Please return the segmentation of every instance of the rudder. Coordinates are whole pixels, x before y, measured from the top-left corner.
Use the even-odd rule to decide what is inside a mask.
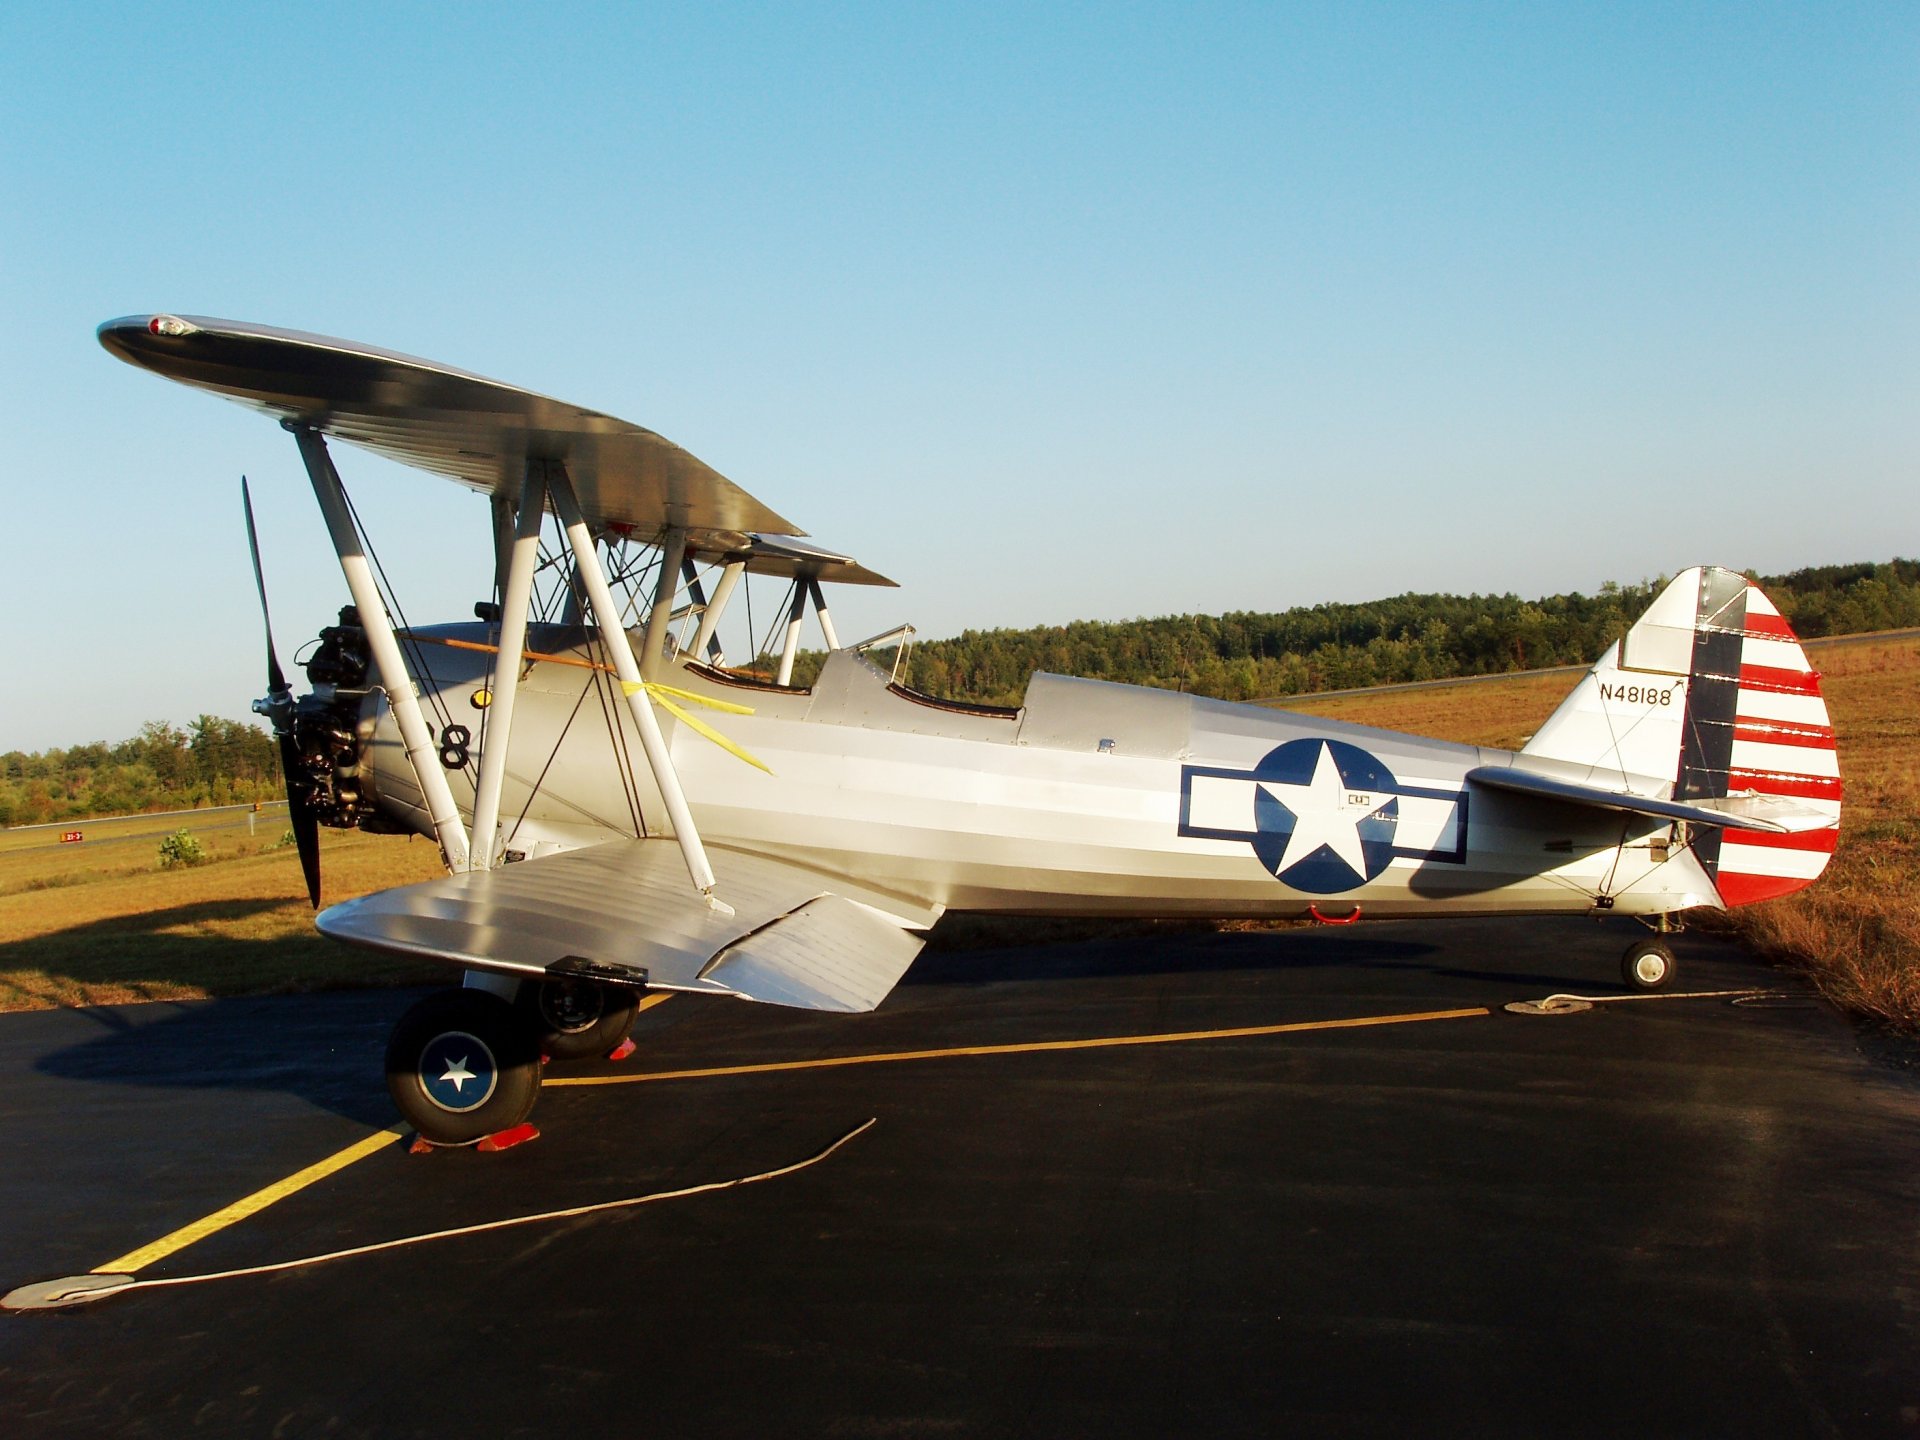
[[[1727,906],[1790,894],[1818,877],[1834,849],[1842,789],[1831,723],[1815,672],[1786,620],[1761,590],[1735,571],[1701,566],[1676,576],[1627,634],[1596,665],[1521,752],[1588,766],[1595,779],[1665,783],[1676,802],[1747,794],[1781,797],[1832,817],[1828,826],[1786,834],[1700,828],[1692,846]]]

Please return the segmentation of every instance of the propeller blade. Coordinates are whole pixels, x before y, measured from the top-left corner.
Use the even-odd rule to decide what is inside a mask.
[[[242,476],[243,501],[250,552],[266,633],[268,665],[268,683],[270,695],[286,693],[289,689],[278,661],[274,644],[266,590],[247,478]]]
[[[301,759],[297,744],[291,732],[279,736],[283,774],[286,778],[289,807],[289,820],[312,908],[318,910],[320,895],[320,864],[318,822],[306,786],[295,780]]]
[[[318,822],[302,772],[302,758],[292,725],[294,708],[290,689],[277,658],[248,479],[242,478],[243,501],[250,553],[266,632],[269,694],[265,709],[277,737],[289,809],[289,818],[311,906],[317,910],[320,897],[320,866]]]

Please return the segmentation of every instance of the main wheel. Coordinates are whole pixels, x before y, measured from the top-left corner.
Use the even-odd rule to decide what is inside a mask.
[[[386,1055],[387,1087],[399,1111],[424,1139],[440,1145],[465,1145],[523,1122],[533,1107],[539,1088],[539,1042],[534,1026],[514,1006],[497,996],[479,989],[452,988],[433,993],[409,1009],[394,1027]]]
[[[1625,982],[1634,989],[1648,992],[1661,990],[1671,982],[1677,969],[1672,949],[1660,939],[1643,939],[1629,946],[1622,956],[1622,971]]]
[[[585,978],[561,977],[523,983],[518,1004],[536,1026],[542,1052],[553,1060],[566,1061],[607,1055],[627,1037],[638,1011],[640,994],[632,987],[606,984]]]

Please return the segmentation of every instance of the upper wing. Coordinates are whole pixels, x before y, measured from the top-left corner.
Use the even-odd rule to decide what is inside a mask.
[[[723,563],[740,562],[749,574],[791,578],[809,578],[832,583],[896,587],[897,583],[847,557],[787,535],[754,534],[731,537],[702,537],[689,545],[689,557]]]
[[[668,523],[743,540],[746,532],[805,533],[671,441],[637,425],[427,360],[324,336],[204,316],[128,316],[99,326],[99,342],[114,355],[172,379],[220,394],[278,419],[306,425],[405,464],[455,479],[476,489],[511,498],[519,495],[528,459],[563,461],[588,520],[636,526],[649,536]]]
[[[930,923],[933,914],[784,862],[732,852],[709,852],[734,913],[711,909],[689,889],[679,849],[668,839],[619,841],[393,889],[332,906],[317,917],[318,928],[333,938],[383,952],[517,974],[581,974],[668,989],[702,991],[810,1009],[849,1012],[871,1010],[885,998],[921,948],[922,940],[901,926]]]
[[[1722,828],[1782,834],[1827,828],[1833,823],[1830,815],[1776,796],[1751,794],[1673,801],[1618,788],[1603,787],[1516,766],[1481,766],[1466,773],[1467,781],[1487,787],[1619,811]]]

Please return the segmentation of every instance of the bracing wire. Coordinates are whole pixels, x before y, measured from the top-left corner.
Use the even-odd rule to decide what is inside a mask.
[[[592,685],[591,673],[587,684],[583,686],[537,777],[528,792],[527,798],[515,820],[506,840],[509,845],[516,836],[520,827],[525,821],[534,800],[540,793],[547,775],[555,761]]]
[[[346,504],[351,522],[375,571],[385,602],[400,622],[401,642],[407,646],[412,670],[420,675],[429,673],[422,645],[410,635],[411,625],[380,559],[377,550],[360,518],[350,495],[342,482],[341,493]],[[443,733],[453,722],[443,697],[436,687],[421,685],[420,690],[428,699]],[[471,750],[468,759],[459,768],[466,771],[472,767]]]

